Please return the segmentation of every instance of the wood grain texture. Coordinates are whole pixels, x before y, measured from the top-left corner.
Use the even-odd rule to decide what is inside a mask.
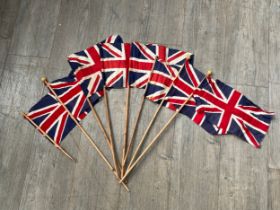
[[[221,142],[220,167],[219,182],[219,209],[267,209],[268,201],[267,195],[268,191],[268,173],[267,169],[268,159],[268,144],[263,144],[262,148],[258,150],[252,147],[244,147],[244,143],[237,138],[232,136],[225,136],[219,138]],[[246,86],[241,85],[236,88],[246,95],[250,97],[251,100],[263,107],[268,107],[268,97],[266,94],[268,90],[267,88]],[[267,137],[265,141],[270,141]]]
[[[42,210],[57,209],[61,210],[112,209],[181,209],[208,210],[241,209],[278,210],[280,206],[280,154],[279,131],[280,83],[279,36],[280,0],[265,1],[258,0],[248,1],[172,0],[156,1],[147,0],[133,1],[123,0],[115,1],[111,0],[101,1],[93,0],[77,1],[71,0],[51,1],[47,0],[9,1],[0,0],[0,112],[0,199],[1,209]],[[160,43],[181,49],[194,51],[195,57],[195,66],[205,73],[208,68],[213,68],[214,76],[238,89],[263,108],[276,112],[276,116],[260,150],[256,150],[239,139],[232,136],[212,137],[183,115],[179,115],[169,128],[162,135],[160,140],[129,176],[130,194],[124,190],[78,129],[74,129],[61,145],[79,161],[75,165],[58,151],[27,122],[23,120],[18,111],[26,111],[47,92],[39,78],[45,74],[50,81],[68,75],[70,67],[65,59],[69,54],[81,50],[114,33],[119,33],[127,42],[135,40]],[[119,158],[121,154],[124,120],[125,90],[108,90],[109,101],[115,140]],[[113,162],[105,140],[91,112],[82,124],[91,135],[111,162]],[[146,100],[135,141],[138,143],[157,106]],[[173,113],[169,109],[163,108],[145,143],[146,146]],[[143,90],[131,89],[130,126],[134,122]],[[105,108],[102,101],[95,106],[102,121],[106,125]]]
[[[60,1],[54,0],[51,1],[47,0],[42,0],[38,1],[34,0],[30,0],[26,1],[20,1],[20,5],[18,14],[11,43],[11,46],[8,53],[19,55],[28,56],[49,57],[56,28],[57,18],[60,8]]]

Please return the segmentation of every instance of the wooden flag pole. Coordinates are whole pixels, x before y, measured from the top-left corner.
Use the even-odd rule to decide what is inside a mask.
[[[126,164],[127,159],[130,152],[132,148],[133,143],[135,138],[134,138],[136,133],[137,127],[138,129],[138,125],[140,118],[140,117],[142,113],[143,108],[145,103],[145,97],[143,96],[141,101],[140,110],[139,108],[137,116],[132,133],[132,136],[129,142],[127,150],[125,156],[124,160],[124,164]]]
[[[144,150],[141,154],[131,166],[132,167],[129,167],[126,173],[122,178],[120,181],[121,183],[125,179],[136,165],[141,161],[144,156],[152,147],[159,139],[160,135],[164,132],[175,118],[180,112],[183,108],[189,101],[192,98],[193,94],[193,92],[176,111],[164,126],[154,138],[151,142]],[[207,73],[207,75],[202,81],[212,74],[213,73],[209,70]],[[201,81],[200,85],[202,83]]]
[[[128,146],[125,156],[124,160],[124,164],[125,166],[128,157],[132,148],[132,146],[134,142],[136,132],[138,127],[138,122],[139,124],[140,117],[142,113],[143,108],[145,103],[145,96],[147,89],[148,84],[150,80],[150,76],[149,75],[149,78],[144,90],[144,95],[142,97],[140,108],[138,111],[137,117],[132,131],[132,135],[130,140]],[[155,63],[157,59],[157,56],[153,64],[152,70],[151,70],[150,74],[151,75],[153,71]]]
[[[58,144],[44,131],[36,124],[34,122],[26,113],[23,112],[21,113],[23,117],[31,123],[36,129],[40,131],[43,136],[47,138],[53,145],[67,157],[75,162],[77,161],[69,154]]]
[[[157,116],[158,116],[158,114],[162,107],[164,102],[164,100],[163,98],[159,106],[153,116],[149,123],[149,124],[144,133],[140,141],[140,142],[137,147],[129,163],[128,168],[130,168],[132,166],[133,162],[138,154],[139,151],[145,140],[147,135],[155,121]],[[173,83],[175,79],[179,76],[179,74],[183,68],[183,66],[182,66],[179,71],[175,78],[174,79],[172,83]],[[168,93],[172,86],[172,85],[167,89],[166,94]]]
[[[132,164],[139,152],[139,151],[145,140],[147,135],[151,128],[159,112],[160,111],[163,104],[164,100],[162,100],[159,106],[153,116],[149,123],[149,124],[144,133],[134,153],[133,154],[133,155],[129,163],[127,168],[129,169],[130,168]]]
[[[114,142],[113,135],[112,126],[110,113],[109,106],[107,91],[105,87],[103,88],[104,96],[104,100],[105,98],[104,102],[106,110],[106,114],[107,126],[108,126],[110,139],[112,143]]]
[[[87,98],[87,101],[93,113],[103,134],[110,149],[112,157],[114,162],[114,166],[119,178],[120,178],[119,173],[119,165],[116,158],[115,148],[114,148],[112,143],[101,121],[99,116],[91,102],[89,98]]]
[[[105,156],[90,136],[83,127],[72,114],[66,106],[57,95],[50,85],[49,84],[47,80],[47,78],[43,77],[41,79],[44,84],[48,87],[51,92],[59,102],[64,108],[67,112],[71,118],[75,123],[77,126],[85,136],[86,138],[91,144],[95,149],[99,155],[105,162],[110,169],[115,175],[119,180],[117,173],[116,172]],[[128,187],[122,182],[123,185],[127,191],[129,191]]]
[[[113,135],[111,119],[109,105],[107,91],[105,86],[103,89],[104,94],[104,98],[105,110],[106,108],[105,112],[106,116],[107,124],[109,131],[109,135],[112,147],[115,150],[113,151],[117,151],[115,149],[115,144]],[[117,165],[116,169],[119,176],[120,178],[120,165],[118,160],[117,155],[115,155]],[[116,152],[114,153],[116,154]]]
[[[130,62],[129,58],[130,50],[130,44],[129,46],[129,50],[127,50],[127,46],[129,45],[125,45],[126,57],[126,65],[127,63],[126,70],[126,74],[125,81],[127,89],[126,99],[125,110],[125,121],[123,135],[123,146],[122,150],[121,169],[121,178],[125,173],[125,168],[126,170],[125,163],[125,158],[127,151],[128,143],[128,139],[129,133],[128,135],[129,120],[130,102],[130,92],[129,75],[130,77],[129,73],[130,69],[129,70]],[[129,51],[129,55],[128,53]]]
[[[121,171],[121,178],[125,173],[125,157],[127,149],[128,143],[128,133],[127,135],[128,130],[129,114],[130,98],[130,86],[128,83],[127,90],[126,100],[125,113],[125,123],[123,137],[123,143],[122,154]]]

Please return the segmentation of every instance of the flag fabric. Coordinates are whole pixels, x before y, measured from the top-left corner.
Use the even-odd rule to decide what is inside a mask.
[[[163,45],[153,44],[145,44],[138,42],[133,42],[131,45],[130,66],[129,71],[130,76],[129,81],[131,87],[141,88],[145,88],[148,81],[150,75],[150,71],[151,71],[156,58],[163,62],[167,62],[168,64],[182,66],[187,57],[187,52],[167,47]]]
[[[104,90],[102,89],[93,94],[89,97],[90,100],[92,105],[94,105],[98,103],[103,98],[104,94]]]
[[[91,98],[90,99],[93,104],[96,104],[95,98],[100,98],[102,90],[104,86],[104,83],[102,69],[102,65],[100,57],[100,51],[98,45],[94,45],[84,50],[72,54],[68,57],[68,61],[72,69],[69,76],[76,79],[80,81],[81,86],[86,95]],[[117,35],[112,35],[107,38],[100,43],[122,43],[123,41],[121,36]]]
[[[101,61],[102,65],[102,70],[106,87],[111,88],[126,88],[128,85],[128,70],[129,66],[130,50],[130,43],[102,43],[98,44],[99,48]]]
[[[76,125],[69,115],[66,110],[56,99],[52,94],[47,94],[36,103],[29,111],[27,115],[37,126],[47,134],[59,145],[61,142],[69,133]],[[80,120],[85,117],[86,113],[82,113],[77,120]]]
[[[188,52],[172,48],[169,48],[163,45],[156,44],[152,43],[151,43],[147,45],[151,50],[152,51],[154,51],[159,60],[164,61],[171,65],[176,65],[180,66],[184,65],[184,63],[187,57]]]
[[[121,36],[117,34],[113,34],[115,35],[111,35],[107,38],[101,41],[101,43],[123,43],[123,40]]]
[[[80,84],[80,80],[73,79],[70,77],[66,77],[54,81],[50,83],[49,84],[49,85],[53,90],[59,98],[66,106],[69,110],[71,110],[72,115],[76,118],[82,114],[84,113],[88,113],[90,110],[90,108],[87,102],[87,95],[83,90]]]
[[[66,106],[69,110],[73,110],[71,112],[76,119],[79,116],[83,113],[87,113],[91,111],[91,109],[87,101],[87,96],[90,100],[92,105],[96,104],[100,101],[104,94],[103,89],[97,91],[93,94],[88,95],[90,94],[84,92],[84,90],[80,84],[80,81],[69,77],[64,77],[66,78],[59,79],[49,83],[50,86],[57,95],[59,98]]]
[[[185,115],[212,135],[222,135],[231,134],[239,137],[255,147],[259,148],[264,137],[267,132],[274,113],[265,111],[236,90],[220,81],[207,77],[193,66],[193,56],[189,59],[189,53],[184,51],[167,47],[163,45],[150,43],[144,44],[139,42],[125,43],[120,35],[112,35],[102,41],[81,51],[72,54],[67,58],[72,70],[69,76],[49,83],[51,87],[79,123],[91,110],[86,98],[94,105],[100,101],[104,95],[103,88],[128,88],[126,87],[146,88],[145,97],[153,102],[158,103],[163,101],[163,105],[174,111],[179,109],[190,96],[191,98],[179,112]],[[31,108],[27,115],[45,132],[59,144],[75,126],[75,122],[70,117],[67,111],[50,92]]]
[[[150,79],[147,85],[147,88],[145,93],[145,97],[150,100],[156,103],[160,103],[162,99],[164,99],[167,93],[169,88],[172,84],[173,80],[177,77],[179,71],[182,68],[176,65],[168,65],[167,63],[156,60],[155,63],[154,67],[150,75]]]
[[[155,50],[151,48],[151,47],[139,42],[132,42],[131,45],[130,63],[129,70],[129,83],[131,87],[141,88],[145,87],[149,79],[150,73],[153,67],[156,58],[156,54]]]
[[[45,132],[58,144],[63,140],[76,125],[64,107],[56,98],[52,93],[48,93],[37,103],[32,107],[27,115],[37,125]],[[91,110],[86,100],[86,96],[80,86],[79,81],[76,80],[69,77],[67,77],[51,82],[50,85],[59,98],[65,105],[78,122],[84,119]],[[103,94],[102,89],[92,96],[92,100],[93,106],[99,101]]]
[[[208,132],[212,134],[216,134],[216,130],[214,126],[206,120],[204,113],[198,113],[196,110],[196,102],[192,96],[196,90],[200,85],[205,78],[204,74],[192,66],[188,60],[186,60],[185,64],[179,74],[177,78],[175,78],[170,89],[166,95],[163,105],[168,108],[175,111],[178,109],[189,99],[189,100],[180,111],[180,113],[185,115],[189,117],[192,121],[199,125],[203,128]]]
[[[69,56],[68,60],[72,70],[69,75],[69,77],[79,81],[79,82],[84,93],[87,97],[90,97],[91,102],[94,103],[96,101],[92,100],[94,97],[98,97],[98,95],[93,97],[98,91],[102,90],[104,86],[104,82],[102,72],[102,65],[100,59],[99,52],[99,48],[96,46],[92,46],[94,47],[90,47],[85,50],[79,52]]]
[[[79,73],[85,69],[87,70],[89,69],[97,63],[100,62],[99,49],[97,45],[96,45],[88,47],[84,50],[74,53],[68,56],[68,61],[72,69],[69,75],[71,77],[76,77],[78,73]]]
[[[262,140],[267,132],[274,113],[265,111],[251,101],[238,91],[227,85],[219,80],[215,80],[210,77],[203,81],[199,89],[196,91],[194,96],[197,104],[196,112],[205,114],[207,121],[211,122],[213,126],[215,126],[217,135],[222,135],[231,134],[239,137],[256,148],[260,148]]]
[[[75,72],[78,70],[86,69],[95,64],[95,62],[100,61],[99,50],[98,46],[97,45],[93,45],[84,50],[74,53],[68,56],[68,61],[70,65],[72,70],[69,75],[70,76],[75,76]],[[99,43],[123,43],[123,40],[121,36],[119,35],[112,35],[102,41]]]

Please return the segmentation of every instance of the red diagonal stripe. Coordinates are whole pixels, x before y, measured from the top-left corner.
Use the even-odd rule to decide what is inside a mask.
[[[114,78],[109,81],[106,81],[107,84],[106,85],[107,87],[111,87],[115,82],[116,81],[123,76],[123,72],[121,72],[117,74]]]
[[[116,57],[117,57],[121,58],[122,56],[123,55],[119,54],[111,49],[109,46],[110,45],[104,44],[102,44],[103,49],[104,48],[110,53]],[[110,46],[112,46],[111,44]]]
[[[90,95],[94,94],[96,91],[96,90],[100,83],[101,79],[101,75],[98,75],[95,79],[93,84],[89,92],[90,92]]]
[[[91,75],[95,74],[102,71],[102,67],[101,62],[99,62],[95,64],[88,67],[82,68],[79,70],[75,72],[75,76],[76,76],[78,80],[81,80],[90,76]]]
[[[60,96],[59,97],[62,102],[66,104],[71,100],[76,97],[79,93],[83,93],[82,89],[81,89],[80,85],[77,84],[77,85],[67,91],[67,92]]]
[[[171,67],[170,65],[166,64],[165,66],[172,77],[175,78],[176,77],[178,72],[177,73],[177,69]]]
[[[135,43],[135,44],[139,49],[142,53],[143,54],[149,59],[152,60],[156,59],[152,57],[151,57],[142,46],[140,43],[136,42]]]
[[[79,95],[78,99],[75,105],[73,110],[72,111],[73,116],[77,119],[81,112],[81,111],[83,108],[86,101],[86,97],[83,93],[82,95]]]
[[[148,78],[138,83],[136,81],[135,87],[138,88],[142,88],[143,87],[148,83],[149,79]]]
[[[166,94],[167,93],[162,93],[156,96],[147,96],[148,99],[154,101],[156,101],[164,98]]]
[[[100,56],[98,51],[93,47],[90,47],[86,49],[86,50],[90,56],[90,57],[94,63],[96,63],[100,61]]]
[[[167,61],[167,62],[171,63],[171,62],[179,57],[185,55],[183,54],[187,54],[186,53],[182,51],[178,51],[180,52],[176,53],[168,58]]]
[[[212,79],[211,77],[207,77],[207,80],[211,87],[214,92],[214,94],[220,98],[220,99],[224,99],[224,98],[221,94],[217,86],[216,85],[216,84]]]
[[[63,106],[59,106],[56,110],[49,115],[47,117],[40,127],[43,131],[47,132],[47,131],[60,116],[65,112],[66,112],[66,111]]]
[[[237,119],[240,125],[245,133],[245,138],[247,134],[247,136],[255,147],[258,148],[260,148],[260,144],[259,143],[251,133],[247,127],[246,127],[242,121]]]
[[[160,74],[159,74],[155,72],[153,72],[151,78],[150,77],[150,82],[153,82],[165,85],[165,86],[170,87],[173,81],[170,77]]]
[[[193,93],[194,89],[193,87],[189,85],[186,81],[182,80],[182,78],[178,77],[178,78],[174,80],[173,86],[177,89],[181,91],[179,92],[182,92],[187,95],[191,95],[189,94]]]
[[[231,113],[248,123],[264,131],[266,133],[269,127],[261,121],[251,116],[245,112],[236,108],[232,108],[234,109],[231,109]],[[197,93],[200,97],[205,99],[207,101],[224,110],[228,109],[227,108],[227,104],[225,102],[209,93],[203,90],[198,90]]]
[[[61,122],[59,122],[58,121],[57,126],[56,130],[57,129],[55,137],[57,138],[55,139],[54,139],[57,144],[59,145],[62,139],[63,133],[65,129],[65,125],[66,127],[65,123],[68,115],[67,113],[64,113],[62,117]]]
[[[54,104],[56,105],[52,105],[51,107],[41,110],[40,108],[40,110],[35,112],[31,114],[28,113],[28,116],[32,119],[37,119],[35,118],[40,117],[47,114],[57,107],[57,104]]]
[[[187,71],[187,72],[194,86],[194,87],[198,87],[199,84],[197,80],[196,81],[195,73],[194,73],[192,68],[191,68],[188,60],[186,60],[186,65],[185,63]]]

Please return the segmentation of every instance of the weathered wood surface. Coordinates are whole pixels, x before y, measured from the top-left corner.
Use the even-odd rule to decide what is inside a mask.
[[[207,1],[203,0],[153,1],[120,1],[28,0],[24,1],[14,0],[0,0],[0,173],[0,209],[10,210],[19,209],[25,210],[74,209],[211,209],[215,210],[234,209],[266,209],[273,210],[280,209],[280,144],[279,140],[280,76],[280,1],[275,0],[267,1]],[[39,79],[41,75],[47,75],[50,80],[66,76],[70,69],[65,58],[71,53],[80,50],[102,39],[112,33],[120,33],[126,41],[138,40],[161,43],[182,49],[191,50],[195,53],[195,66],[204,71],[212,67],[215,76],[237,88],[262,107],[277,112],[269,133],[265,139],[261,150],[257,150],[237,138],[229,136],[217,138],[209,135],[185,117],[179,116],[174,124],[165,132],[160,141],[129,177],[130,194],[123,189],[77,128],[69,135],[63,145],[79,161],[75,164],[71,162],[52,147],[33,127],[23,120],[18,111],[27,111],[46,91]],[[112,90],[108,93],[113,123],[114,135],[120,156],[124,116],[125,90]],[[106,155],[111,157],[106,143],[91,113],[83,124],[100,146]],[[156,109],[156,105],[146,101],[137,134],[136,142],[140,140],[141,135]],[[130,127],[132,127],[139,106],[142,90],[132,89]],[[150,140],[173,113],[164,107],[149,136]],[[96,107],[104,123],[105,119],[104,105],[101,101]]]

